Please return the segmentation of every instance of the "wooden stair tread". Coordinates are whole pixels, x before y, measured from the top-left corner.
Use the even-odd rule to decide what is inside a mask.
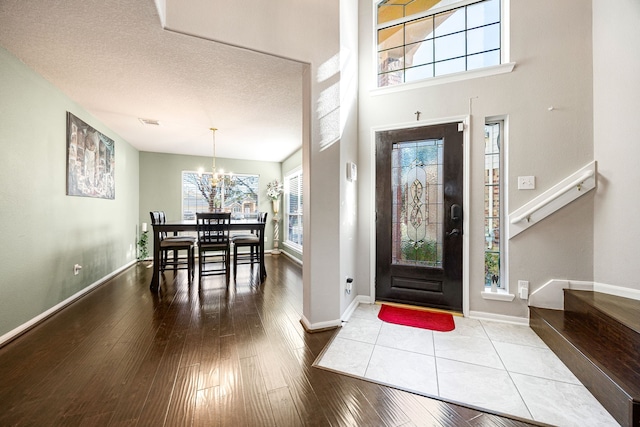
[[[587,304],[592,306],[601,312],[614,319],[631,329],[640,335],[640,301],[597,292],[588,291],[584,291],[565,289],[565,295],[569,294],[584,301]]]

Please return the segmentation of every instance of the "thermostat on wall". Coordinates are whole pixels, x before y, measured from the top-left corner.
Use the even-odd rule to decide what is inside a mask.
[[[347,180],[351,182],[356,181],[357,177],[357,167],[355,163],[353,162],[347,162],[347,169],[346,173],[347,177]]]

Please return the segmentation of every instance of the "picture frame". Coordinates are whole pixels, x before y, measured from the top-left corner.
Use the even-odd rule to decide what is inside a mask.
[[[115,144],[113,140],[95,129],[71,113],[67,111],[67,167],[66,194],[70,196],[76,196],[109,199],[115,199]]]

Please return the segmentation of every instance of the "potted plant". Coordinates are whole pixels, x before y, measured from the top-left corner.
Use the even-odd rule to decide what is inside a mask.
[[[149,255],[148,248],[148,235],[147,224],[143,223],[142,229],[137,243],[138,247],[138,260],[143,261],[147,259]]]

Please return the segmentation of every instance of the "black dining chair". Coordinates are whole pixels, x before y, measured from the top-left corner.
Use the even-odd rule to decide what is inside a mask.
[[[265,231],[257,230],[255,233],[237,235],[232,237],[233,249],[234,253],[233,257],[234,271],[234,277],[237,277],[237,266],[240,264],[250,264],[252,269],[254,263],[260,264],[261,255],[260,252],[260,245],[263,237],[260,233]],[[267,212],[258,212],[258,221],[264,224],[266,223],[267,216]],[[248,252],[238,252],[239,248],[248,248]]]
[[[195,270],[195,246],[196,238],[189,236],[169,236],[164,232],[160,232],[160,260],[154,260],[154,262],[160,262],[160,271],[163,272],[166,268],[181,269],[187,269],[189,281],[193,278]],[[166,221],[166,214],[162,211],[150,211],[151,225],[164,224]],[[179,256],[179,252],[183,250],[187,252],[186,260]],[[172,256],[169,257],[170,252]]]
[[[229,228],[231,213],[196,213],[196,217],[197,221],[196,225],[198,237],[199,270],[200,280],[203,276],[212,275],[226,275],[228,283],[229,278],[230,264],[230,247]]]

